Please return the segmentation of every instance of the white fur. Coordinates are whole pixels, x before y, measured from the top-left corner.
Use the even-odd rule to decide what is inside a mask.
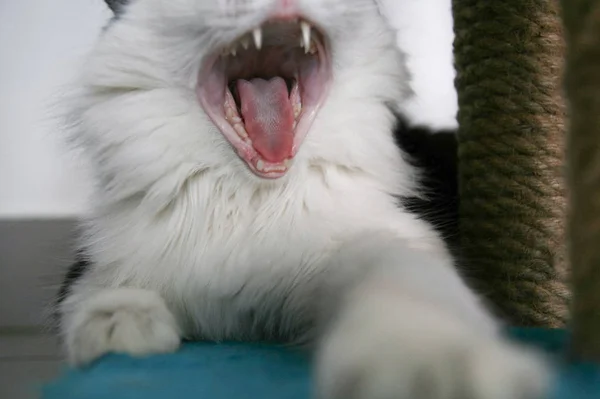
[[[129,288],[101,290],[95,297],[93,301],[86,302],[83,310],[69,315],[65,321],[73,331],[67,336],[67,347],[78,349],[69,353],[69,362],[76,364],[85,364],[106,353],[107,347],[116,352],[126,352],[137,355],[142,355],[156,353],[171,352],[179,348],[180,338],[179,329],[173,316],[160,296],[154,292]],[[75,298],[71,297],[66,300],[67,307],[69,301]]]
[[[84,149],[94,166],[96,188],[94,210],[85,223],[82,244],[94,266],[79,279],[60,308],[62,329],[70,359],[81,364],[112,350],[136,354],[175,350],[181,337],[211,339],[307,338],[315,329],[319,312],[331,309],[323,318],[337,320],[328,324],[321,365],[324,396],[334,398],[337,383],[346,379],[345,366],[365,382],[355,398],[375,398],[378,392],[414,394],[413,385],[398,384],[434,364],[440,371],[423,377],[434,385],[475,387],[488,382],[493,386],[477,390],[477,398],[494,399],[500,382],[525,398],[537,389],[541,367],[529,366],[517,377],[510,371],[523,356],[504,347],[495,334],[496,325],[457,275],[443,242],[429,225],[398,208],[395,196],[417,194],[417,175],[395,147],[391,133],[395,117],[386,105],[408,96],[407,77],[393,32],[386,25],[371,0],[299,0],[302,10],[325,30],[331,41],[334,66],[334,85],[287,177],[267,182],[252,175],[198,105],[194,91],[201,58],[217,44],[226,43],[262,20],[273,1],[133,0],[122,16],[105,31],[92,52],[68,108],[74,142]],[[508,360],[484,372],[455,373],[458,364],[468,368],[481,361],[481,353],[499,353]],[[383,281],[395,294],[380,296],[376,287]],[[425,397],[444,398],[439,393]]]
[[[547,373],[540,359],[528,350],[512,346],[495,338],[481,334],[477,325],[465,324],[443,312],[440,308],[403,295],[395,290],[383,280],[364,290],[340,317],[339,321],[325,339],[319,352],[317,382],[318,391],[323,398],[333,399],[442,398],[481,398],[492,399],[541,398],[546,391]]]

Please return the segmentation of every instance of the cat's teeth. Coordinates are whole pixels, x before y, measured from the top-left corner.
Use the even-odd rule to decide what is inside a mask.
[[[224,48],[221,53],[222,57],[226,57],[231,55],[235,57],[237,54],[237,48],[235,43],[231,45],[231,47]]]
[[[283,172],[290,168],[289,167],[291,160],[287,159],[283,161],[283,164],[277,165],[265,165],[264,161],[260,160],[259,159],[256,163],[256,168],[257,170],[265,173],[272,172]]]
[[[253,35],[254,43],[257,49],[260,50],[262,47],[262,30],[260,27],[253,30]]]
[[[231,122],[235,116],[234,113],[234,112],[230,107],[226,107],[226,119]]]
[[[247,37],[243,37],[240,42],[242,47],[246,50],[249,48],[249,38]]]
[[[241,123],[241,118],[239,123],[234,124],[234,129],[239,136],[244,139],[248,139],[248,135],[244,127]]]
[[[294,104],[293,106],[294,118],[297,119],[301,112],[302,108],[301,104]]]
[[[288,170],[291,165],[291,158],[290,160],[289,158],[284,160],[284,167]]]
[[[303,20],[300,24],[301,29],[302,33],[302,39],[301,44],[304,49],[306,54],[310,51],[311,43],[311,27],[309,23]]]

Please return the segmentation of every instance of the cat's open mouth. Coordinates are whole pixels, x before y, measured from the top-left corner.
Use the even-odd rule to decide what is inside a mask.
[[[225,48],[221,48],[205,61],[198,82],[198,97],[205,111],[253,172],[262,178],[277,178],[283,176],[288,170],[312,124],[318,111],[326,97],[331,79],[331,65],[324,37],[318,30],[302,19],[268,21],[261,26],[249,32]]]

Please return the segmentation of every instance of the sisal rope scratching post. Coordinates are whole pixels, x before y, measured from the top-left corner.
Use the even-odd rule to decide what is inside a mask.
[[[568,307],[568,290],[565,284],[566,269],[564,241],[565,194],[562,179],[564,132],[564,109],[561,99],[561,75],[563,55],[562,25],[557,4],[552,0],[454,0],[456,83],[459,101],[459,162],[461,237],[464,258],[474,283],[506,319],[515,325],[530,326],[562,327],[567,319]]]
[[[568,150],[570,213],[568,230],[569,234],[570,257],[572,264],[573,296],[573,355],[588,360],[600,361],[600,1],[588,0],[562,0],[568,45],[566,84],[569,103],[570,123],[567,146]]]

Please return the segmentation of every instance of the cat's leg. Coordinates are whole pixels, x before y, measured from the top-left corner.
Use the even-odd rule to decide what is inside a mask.
[[[175,351],[180,343],[180,333],[176,320],[159,294],[152,291],[130,288],[105,289],[89,291],[80,285],[75,292],[67,296],[59,305],[60,327],[66,348],[69,362],[76,365],[82,365],[110,352],[142,355]]]
[[[328,288],[330,310],[336,309],[322,338],[317,358],[317,389],[320,399],[525,399],[541,398],[547,386],[549,370],[538,356],[501,338],[499,327],[461,280],[447,257],[429,254],[425,251],[410,248],[400,240],[370,235],[348,242],[332,260]]]

